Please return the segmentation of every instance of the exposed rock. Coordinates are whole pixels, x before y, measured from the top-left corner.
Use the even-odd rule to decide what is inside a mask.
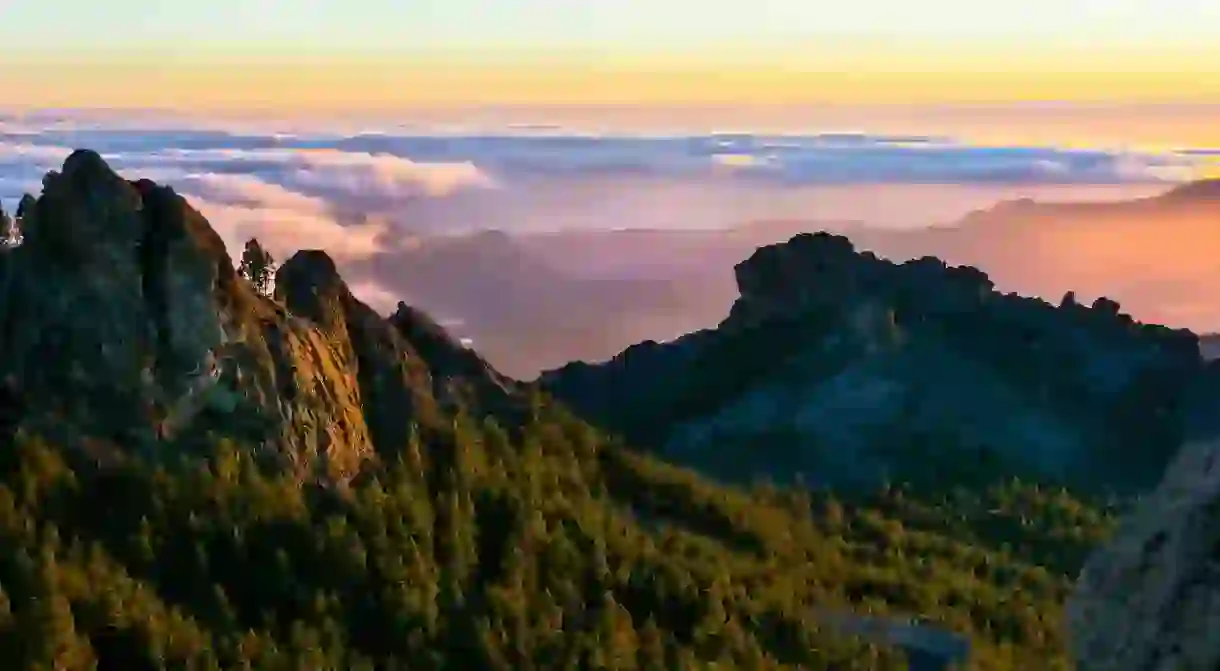
[[[476,406],[502,406],[516,390],[516,383],[501,375],[477,353],[464,347],[427,314],[399,301],[395,313],[389,317],[389,322],[406,341],[410,342],[426,363],[436,385],[434,392],[439,398]]]
[[[1188,445],[1172,463],[1158,489],[1137,504],[1135,511],[1124,520],[1111,543],[1088,560],[1066,609],[1070,640],[1080,671],[1209,671],[1220,667],[1220,562],[1220,442],[1207,442]]]
[[[1090,308],[1069,302],[1058,308],[1043,301],[999,294],[983,272],[925,257],[898,265],[855,250],[846,238],[822,233],[797,235],[787,243],[763,247],[735,268],[741,295],[720,326],[664,344],[643,343],[600,365],[572,364],[542,377],[544,387],[606,426],[691,465],[736,478],[764,475],[785,480],[802,471],[807,482],[871,484],[914,477],[912,468],[938,478],[952,470],[1026,476],[1128,489],[1150,487],[1187,430],[1191,397],[1204,370],[1194,334],[1135,323],[1113,301],[1099,300]],[[782,446],[782,455],[761,450],[762,445]],[[923,446],[894,451],[894,445]]]
[[[30,194],[26,193],[22,197],[19,202],[14,214],[15,218],[22,218],[25,212],[29,211],[33,207],[37,200]]]
[[[296,253],[277,271],[276,290],[291,313],[300,315],[319,325],[337,349],[342,364],[354,370],[375,444],[393,453],[406,444],[410,425],[403,417],[435,413],[438,408],[473,410],[503,409],[511,392],[507,382],[473,353],[465,350],[428,317],[400,303],[398,311],[387,320],[355,298],[338,274],[335,264],[323,251],[309,250]],[[478,393],[464,395],[454,386],[458,378],[478,388]]]
[[[180,441],[204,441],[208,432],[255,445],[274,446],[268,456],[300,472],[347,478],[377,451],[401,448],[412,421],[434,401],[430,367],[394,325],[354,299],[329,258],[323,252],[303,251],[285,263],[276,280],[282,303],[257,294],[236,272],[220,238],[201,215],[170,189],[146,180],[129,182],[116,175],[96,152],[76,151],[65,162],[62,171],[47,174],[43,195],[22,205],[25,243],[11,252],[2,269],[5,285],[0,303],[0,376],[11,378],[14,392],[42,414],[28,414],[22,421],[55,424],[64,416],[81,433],[135,449],[177,451],[193,447]],[[439,357],[444,348],[430,345]]]

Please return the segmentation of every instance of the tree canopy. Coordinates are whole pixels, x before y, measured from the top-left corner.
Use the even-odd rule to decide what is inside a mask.
[[[1060,626],[1060,606],[1086,551],[1108,533],[1110,516],[1061,492],[1013,482],[932,496],[891,488],[857,500],[777,486],[729,487],[621,448],[567,414],[542,406],[535,420],[518,432],[467,419],[416,429],[398,457],[344,486],[319,487],[259,468],[249,447],[223,442],[195,465],[167,465],[132,457],[101,467],[80,449],[24,433],[0,457],[0,664],[6,669],[321,668],[500,669],[603,668],[904,669],[901,651],[820,630],[814,610],[915,616],[970,637],[973,669],[1068,669]],[[88,454],[116,448],[94,443]]]

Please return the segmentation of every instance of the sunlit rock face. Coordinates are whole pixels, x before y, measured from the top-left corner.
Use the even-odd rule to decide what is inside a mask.
[[[267,459],[305,475],[347,478],[380,452],[392,453],[404,446],[413,420],[440,405],[509,407],[512,385],[438,328],[420,335],[406,316],[388,320],[355,299],[325,252],[305,251],[288,260],[277,274],[277,297],[263,297],[236,273],[222,241],[206,220],[172,189],[146,180],[130,182],[116,174],[97,153],[81,150],[68,157],[60,171],[46,175],[42,196],[22,199],[23,245],[5,251],[0,264],[0,377],[28,411],[22,421],[41,424],[53,431],[73,431],[114,444],[114,450],[163,451],[167,457],[210,443],[216,433],[265,450]],[[481,378],[467,381],[460,395],[453,379],[468,372]]]

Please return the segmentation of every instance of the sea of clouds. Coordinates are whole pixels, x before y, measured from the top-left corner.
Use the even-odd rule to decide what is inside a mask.
[[[409,234],[439,234],[491,228],[514,231],[591,227],[728,227],[760,219],[788,218],[849,219],[877,223],[934,223],[986,205],[1001,195],[1040,195],[1038,189],[1101,187],[1113,196],[1188,180],[1217,156],[1201,150],[1149,153],[1040,147],[982,147],[939,138],[836,133],[797,135],[724,134],[647,136],[582,134],[555,128],[508,127],[492,132],[440,132],[400,126],[361,132],[298,124],[290,129],[206,126],[137,114],[118,120],[51,112],[0,115],[0,202],[11,210],[23,192],[38,194],[43,174],[58,167],[74,148],[94,148],[127,178],[147,177],[173,186],[209,218],[233,251],[255,235],[281,258],[302,247],[323,247],[342,263],[392,251]],[[372,276],[354,282],[379,305],[393,298]],[[974,193],[974,199],[928,200],[937,187]],[[890,197],[876,198],[877,188],[889,188]]]

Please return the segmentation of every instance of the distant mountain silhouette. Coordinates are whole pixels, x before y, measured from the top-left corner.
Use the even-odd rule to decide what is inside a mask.
[[[1098,203],[1040,203],[1032,201],[1006,202],[971,214],[956,223],[923,230],[902,231],[856,230],[849,235],[858,246],[898,261],[934,254],[950,263],[982,267],[1002,289],[1053,300],[1070,290],[1088,298],[1106,294],[1142,320],[1205,331],[1220,329],[1220,308],[1203,288],[1220,283],[1220,266],[1212,261],[1220,252],[1220,180],[1207,180],[1184,185],[1157,196],[1135,200]]]
[[[1044,203],[1029,199],[1005,201],[957,220],[926,229],[899,230],[870,227],[861,222],[792,219],[748,222],[730,229],[647,230],[637,229],[509,233],[496,230],[448,237],[426,237],[353,268],[373,268],[389,287],[432,314],[465,322],[452,327],[459,335],[472,338],[481,352],[507,373],[525,379],[571,360],[601,361],[641,340],[668,340],[715,324],[724,318],[737,295],[731,268],[762,246],[784,241],[799,233],[825,230],[846,235],[857,247],[899,262],[931,255],[955,265],[969,265],[984,270],[1000,289],[1055,301],[1069,290],[1088,300],[1105,294],[1141,320],[1201,331],[1220,330],[1220,309],[1201,288],[1220,283],[1220,267],[1211,261],[1220,251],[1220,201],[1214,198],[1220,179],[1182,185],[1158,196],[1118,202]]]
[[[1214,204],[1220,203],[1220,179],[1209,179],[1195,181],[1176,188],[1164,195],[1161,200],[1192,201]]]
[[[714,292],[710,282],[690,282],[678,277],[583,273],[557,268],[555,249],[535,245],[532,237],[488,231],[467,235],[421,238],[409,246],[352,266],[355,272],[370,271],[428,313],[459,320],[453,332],[469,339],[504,372],[523,378],[532,378],[542,369],[572,360],[609,358],[626,344],[661,334],[676,336],[717,320],[727,308],[726,291]]]

